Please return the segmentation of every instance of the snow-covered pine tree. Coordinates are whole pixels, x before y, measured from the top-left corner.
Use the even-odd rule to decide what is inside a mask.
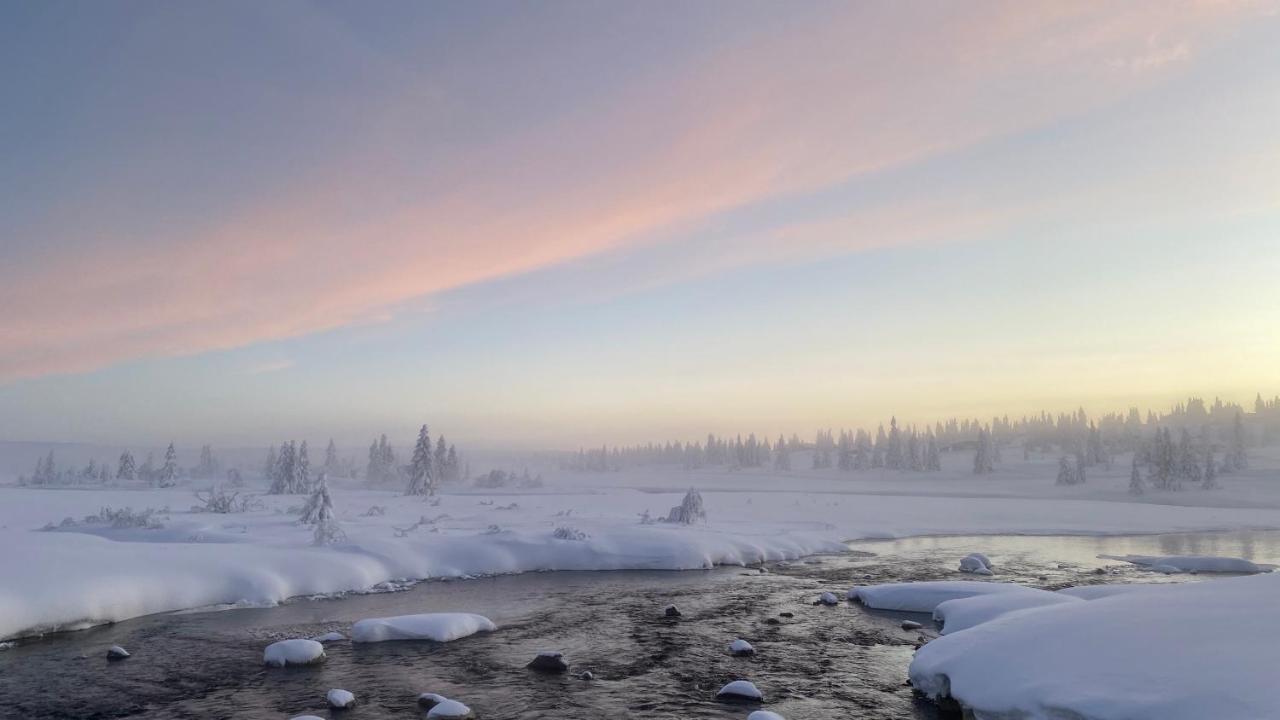
[[[305,494],[310,492],[311,478],[309,461],[308,444],[305,439],[298,447],[295,465],[295,472],[292,483],[291,492],[297,494]]]
[[[1083,453],[1078,451],[1076,454],[1075,472],[1074,479],[1074,484],[1084,484],[1086,481],[1086,465]]]
[[[932,431],[928,435],[927,439],[926,458],[926,471],[935,472],[941,471],[940,455],[937,440]]]
[[[304,505],[298,520],[299,523],[311,525],[318,522],[320,518],[321,507],[326,504],[333,507],[327,486],[327,475],[323,471],[319,474],[307,501]]]
[[[423,424],[421,428],[415,446],[409,470],[408,484],[406,490],[406,495],[423,496],[429,495],[433,492],[432,471],[432,448],[427,425]]]
[[[446,476],[447,472],[448,454],[448,448],[444,436],[440,435],[437,439],[433,456],[433,472],[432,474],[433,486],[431,494],[435,493]]]
[[[1059,469],[1055,485],[1069,485],[1074,484],[1075,473],[1067,456],[1060,456]]]
[[[321,482],[319,487],[312,494],[319,497],[315,514],[315,528],[313,534],[313,545],[318,546],[330,545],[344,541],[346,537],[339,524],[327,486],[327,482]]]
[[[331,437],[325,451],[324,465],[321,471],[327,475],[337,477],[340,469],[336,446],[334,441]]]
[[[147,457],[143,464],[138,471],[138,479],[150,484],[154,484],[156,472],[154,454],[149,451]]]
[[[157,475],[157,485],[160,487],[171,487],[176,484],[178,473],[176,450],[172,441],[168,446],[165,455],[164,463]]]
[[[116,479],[132,481],[136,479],[136,468],[134,459],[131,453],[126,449],[120,457],[116,474]]]
[[[1179,479],[1191,483],[1201,483],[1202,476],[1197,457],[1190,433],[1184,426],[1180,432],[1177,458],[1175,467]]]
[[[273,444],[269,449],[263,467],[262,476],[267,481],[269,486],[274,486],[278,462],[276,447]]]
[[[1224,468],[1228,467],[1233,471],[1243,470],[1248,467],[1245,432],[1242,412],[1237,410],[1233,419],[1231,438],[1224,462]]]
[[[853,465],[855,470],[859,471],[866,470],[870,465],[870,459],[871,443],[869,434],[865,430],[857,429],[854,441],[854,450]]]
[[[1145,487],[1139,465],[1139,455],[1135,452],[1131,465],[1131,473],[1128,490],[1131,495],[1143,495],[1145,492]]]
[[[219,473],[218,463],[214,457],[210,445],[202,445],[199,462],[192,472],[192,477],[200,479],[208,479],[212,478]]]
[[[1204,489],[1214,489],[1218,487],[1217,475],[1217,471],[1215,467],[1215,461],[1212,447],[1208,447],[1206,450],[1202,487]]]
[[[876,439],[872,450],[871,459],[871,468],[881,468],[885,467],[885,451],[887,443],[887,437],[885,433],[883,425],[878,427]]]
[[[890,428],[887,440],[886,454],[884,462],[886,468],[898,470],[904,469],[903,446],[901,435],[896,422],[896,417],[891,417]]]
[[[778,470],[787,471],[791,470],[790,454],[786,446],[783,436],[779,435],[778,441],[775,447],[774,467]]]
[[[455,446],[452,443],[449,447],[446,464],[447,468],[447,473],[445,479],[450,482],[457,482],[461,479],[460,474],[459,461]]]
[[[920,439],[915,428],[912,426],[907,435],[907,450],[906,454],[908,467],[912,471],[919,472],[924,470],[924,459],[922,455]]]

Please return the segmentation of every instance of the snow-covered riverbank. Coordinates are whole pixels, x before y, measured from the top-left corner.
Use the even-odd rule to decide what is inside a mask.
[[[1280,502],[1259,488],[1280,485],[1267,465],[1226,481],[1225,491],[1152,494],[1135,503],[1123,491],[1124,473],[1097,474],[1087,491],[1059,489],[1032,472],[1033,464],[977,479],[963,473],[854,475],[831,473],[632,473],[554,478],[541,490],[484,494],[472,490],[448,492],[436,504],[390,492],[335,486],[333,496],[347,541],[328,547],[311,547],[312,529],[294,522],[300,496],[261,496],[262,509],[236,514],[191,513],[192,489],[0,489],[0,637],[120,620],[150,613],[224,604],[267,605],[295,596],[366,590],[390,581],[550,570],[695,569],[720,564],[748,564],[841,550],[846,539],[948,534],[1122,534],[1280,527]],[[641,515],[664,516],[692,482],[702,490],[709,521],[692,525],[642,524]],[[118,529],[82,521],[103,507],[170,508],[156,517],[163,527]],[[1232,482],[1248,483],[1253,504],[1231,508]],[[74,521],[51,532],[41,527]]]

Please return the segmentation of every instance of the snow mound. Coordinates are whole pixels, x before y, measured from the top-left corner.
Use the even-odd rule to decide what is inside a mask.
[[[741,701],[759,701],[763,700],[763,695],[759,689],[751,682],[744,680],[737,680],[729,683],[722,687],[716,694],[716,698],[720,700]]]
[[[265,664],[274,667],[283,667],[287,665],[305,665],[317,663],[325,658],[324,648],[320,643],[309,639],[290,639],[270,644],[265,650],[263,658]]]
[[[946,635],[985,623],[1013,612],[1065,603],[1084,602],[1079,598],[1048,591],[1027,588],[1033,592],[1023,593],[1004,593],[984,595],[949,600],[938,605],[933,612],[934,620],[942,623],[941,635]]]
[[[330,689],[326,695],[326,700],[331,708],[342,709],[353,707],[356,701],[354,694],[344,689]]]
[[[343,634],[336,632],[330,632],[311,638],[311,639],[322,643],[337,642],[346,640],[346,638]]]
[[[119,660],[128,658],[132,655],[125,649],[118,645],[112,645],[107,652],[107,658],[111,660]]]
[[[736,656],[742,656],[753,655],[755,652],[753,646],[745,640],[741,639],[735,639],[729,644],[728,648],[730,653]]]
[[[747,720],[786,720],[782,716],[771,711],[763,710],[757,710],[748,715]]]
[[[1146,567],[1159,572],[1172,573],[1180,572],[1243,573],[1255,574],[1270,571],[1271,567],[1259,565],[1242,558],[1191,555],[1183,556],[1150,556],[1128,555],[1123,556],[1099,555],[1098,558],[1123,561]]]
[[[959,567],[959,572],[964,572],[991,575],[992,571],[992,566],[990,561],[983,553],[972,553],[961,559]]]
[[[480,632],[493,632],[498,628],[492,621],[481,615],[466,613],[429,613],[421,614],[359,620],[353,625],[351,636],[354,642],[365,643],[401,640],[430,640],[440,642],[448,642]]]
[[[471,717],[472,713],[471,709],[461,702],[440,696],[435,696],[440,699],[431,707],[426,716],[427,718],[458,719]]]
[[[1010,613],[999,620],[936,639],[918,650],[909,670],[912,685],[929,696],[950,696],[980,716],[1033,718],[1076,717],[1097,720],[1202,720],[1206,718],[1237,719],[1275,717],[1275,648],[1280,647],[1280,624],[1263,622],[1241,627],[1243,620],[1269,617],[1280,594],[1280,575],[1259,576],[1155,586],[1149,591],[1123,593],[1084,602],[1067,602],[1033,611]]]
[[[820,604],[828,606],[836,606],[839,602],[838,597],[833,593],[828,591],[821,594],[818,600]]]
[[[856,600],[868,607],[876,609],[930,613],[940,604],[949,600],[992,594],[1037,592],[1034,589],[1011,583],[968,581],[929,581],[921,582],[895,583],[854,587],[849,592],[849,598]]]

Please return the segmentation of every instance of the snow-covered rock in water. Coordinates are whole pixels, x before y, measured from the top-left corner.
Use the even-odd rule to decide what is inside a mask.
[[[586,681],[590,681],[594,680],[594,674],[590,671],[584,671],[578,675],[580,679]]]
[[[771,711],[763,710],[757,710],[748,715],[747,720],[786,720],[782,716]]]
[[[976,596],[951,600],[939,604],[933,611],[933,619],[942,624],[941,634],[948,635],[995,619],[1008,613],[1064,603],[1084,602],[1078,598],[1049,591],[1032,589],[1027,593],[1008,593]]]
[[[330,689],[326,695],[326,700],[331,708],[340,709],[345,709],[353,707],[356,701],[354,694],[344,689]]]
[[[485,616],[468,613],[429,613],[424,614],[364,619],[355,623],[352,628],[352,641],[360,643],[405,640],[430,640],[440,642],[448,642],[480,632],[496,631],[497,626]]]
[[[1238,719],[1276,717],[1275,679],[1276,648],[1280,647],[1280,624],[1264,622],[1240,626],[1245,619],[1270,617],[1280,593],[1280,576],[1272,574],[1200,582],[1167,584],[1082,602],[1068,602],[1031,611],[1011,613],[1001,619],[936,639],[918,650],[909,670],[912,685],[929,696],[948,695],[980,716],[1044,718],[1070,717],[1094,720],[1173,720]]]
[[[920,623],[915,621],[908,620],[904,620],[899,624],[903,630],[913,630],[920,629],[924,626]]]
[[[347,639],[343,634],[336,632],[330,632],[312,638],[310,639],[323,643],[337,642],[342,641]]]
[[[730,653],[735,656],[747,656],[754,655],[755,651],[753,647],[748,641],[741,639],[735,639],[730,643],[728,648]]]
[[[818,603],[827,606],[833,606],[839,604],[839,599],[833,592],[824,592],[819,596]]]
[[[130,657],[132,654],[122,647],[117,645],[112,645],[107,651],[107,658],[110,660],[121,660]]]
[[[680,617],[682,614],[678,608],[674,605],[669,605],[664,608],[664,616],[669,618]]]
[[[569,666],[563,658],[562,653],[554,651],[542,651],[525,667],[541,672],[556,673],[562,673],[568,670]]]
[[[742,701],[757,702],[763,700],[763,693],[752,683],[745,680],[736,680],[725,685],[716,693],[716,699],[724,701]]]
[[[942,602],[954,599],[992,594],[1034,592],[1034,589],[1011,583],[967,581],[929,581],[919,582],[895,583],[854,587],[849,592],[849,598],[860,602],[869,608],[898,611],[931,613]]]
[[[984,554],[978,553],[972,553],[961,559],[958,571],[979,574],[991,575],[993,569],[989,560]]]
[[[471,709],[463,703],[452,699],[444,698],[433,706],[427,713],[427,718],[433,718],[453,720],[457,720],[471,717],[472,713]]]
[[[296,716],[290,719],[293,720],[323,720],[325,719],[318,716],[312,715],[302,715],[300,716]]]
[[[291,639],[273,643],[265,649],[263,658],[266,665],[277,667],[282,667],[286,665],[305,665],[312,664],[322,661],[325,657],[324,649],[321,643],[308,639]]]
[[[1128,555],[1123,556],[1099,555],[1099,558],[1122,561],[1146,567],[1156,571],[1169,573],[1174,572],[1245,573],[1259,573],[1271,571],[1271,567],[1256,564],[1246,559],[1230,557],[1202,556],[1150,556]]]
[[[429,709],[448,699],[445,696],[434,693],[421,693],[417,699],[417,704],[424,709]]]

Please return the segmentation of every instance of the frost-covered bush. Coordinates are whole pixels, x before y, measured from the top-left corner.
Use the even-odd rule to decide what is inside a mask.
[[[165,526],[157,519],[157,515],[166,515],[169,511],[167,507],[162,509],[148,508],[137,512],[130,507],[119,509],[113,509],[109,507],[102,507],[96,515],[85,516],[83,523],[89,525],[108,525],[116,529],[140,528],[147,529],[161,529]],[[68,525],[69,518],[63,521],[64,526]],[[76,523],[71,521],[72,526]]]
[[[378,517],[385,516],[387,507],[374,505],[362,514],[363,517]]]
[[[252,496],[235,491],[228,492],[222,485],[216,485],[205,491],[196,491],[194,495],[200,504],[192,507],[192,512],[201,512],[227,514],[236,513],[242,513],[261,508],[262,504]]]
[[[706,521],[707,517],[701,495],[698,491],[690,489],[683,499],[680,505],[672,508],[665,521],[671,523],[690,524],[700,521]]]
[[[579,541],[588,539],[590,536],[586,533],[575,528],[564,526],[560,526],[555,529],[553,533],[553,538],[564,540]]]

